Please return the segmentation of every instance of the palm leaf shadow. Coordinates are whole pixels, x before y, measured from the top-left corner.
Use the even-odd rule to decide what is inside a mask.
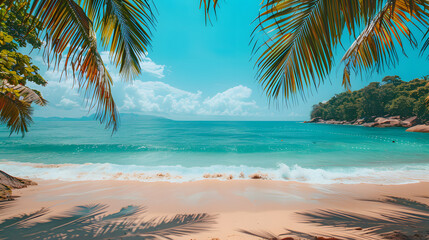
[[[106,214],[107,205],[99,204],[92,205],[77,206],[61,215],[57,215],[52,217],[47,217],[49,210],[45,208],[28,214],[23,214],[8,218],[4,220],[0,224],[0,239],[12,239],[16,240],[25,239],[148,239],[172,239],[173,236],[181,236],[209,230],[211,224],[215,223],[215,216],[207,214],[179,214],[172,217],[165,217],[153,218],[146,220],[139,215],[145,212],[145,208],[136,206],[123,207],[120,211],[110,214]]]
[[[15,201],[7,200],[2,200],[4,201],[0,201],[0,210],[5,209],[11,206],[14,202]]]
[[[429,205],[413,200],[391,196],[387,196],[383,199],[379,200],[361,200],[376,202],[396,206],[395,210],[390,210],[384,209],[383,212],[373,216],[340,210],[320,210],[309,212],[297,213],[305,218],[304,223],[312,224],[325,227],[334,228],[343,228],[350,230],[342,235],[330,235],[331,239],[426,239],[429,235]],[[318,239],[313,235],[286,229],[288,232],[278,235],[267,232],[260,232],[241,230],[238,231],[246,234],[268,240],[295,239]]]
[[[392,205],[398,207],[394,210],[385,210],[377,216],[372,216],[339,210],[319,210],[314,212],[298,213],[306,218],[304,222],[321,226],[336,227],[341,227],[349,229],[357,229],[361,228],[367,236],[367,238],[379,236],[385,236],[394,232],[399,232],[408,236],[426,234],[429,229],[429,206],[423,203],[408,199],[390,196],[380,200],[362,200],[365,201],[372,201]]]
[[[357,238],[352,238],[344,236],[340,236],[334,235],[326,236],[322,234],[317,234],[318,236],[302,232],[296,231],[289,229],[284,229],[288,232],[278,235],[276,235],[270,232],[264,231],[258,231],[260,232],[253,231],[249,231],[240,229],[239,232],[265,240],[293,240],[297,239],[302,240],[312,240],[316,239],[316,240],[320,239],[331,240],[337,240],[341,239],[346,240],[353,240]]]

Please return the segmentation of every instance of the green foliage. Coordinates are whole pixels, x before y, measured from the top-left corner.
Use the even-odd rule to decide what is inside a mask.
[[[41,47],[42,43],[38,36],[38,22],[32,17],[27,14],[30,6],[28,1],[18,0],[8,7],[4,4],[0,4],[0,123],[5,125],[10,129],[11,133],[24,133],[28,131],[28,127],[32,120],[31,118],[32,110],[31,104],[34,103],[43,106],[47,103],[41,96],[40,92],[31,89],[26,86],[28,81],[35,83],[35,84],[45,86],[47,82],[43,78],[38,72],[39,68],[32,63],[32,59],[27,55],[20,53],[19,50],[30,46],[37,49]]]
[[[401,96],[395,99],[394,99],[390,105],[386,106],[387,109],[386,109],[389,114],[392,115],[410,116],[413,114],[413,110],[415,103],[416,100],[412,98],[404,96]]]
[[[28,1],[19,0],[14,2],[10,9],[6,8],[5,5],[0,5],[0,72],[0,79],[6,79],[11,84],[15,85],[20,84],[25,86],[28,80],[44,87],[47,83],[39,73],[39,68],[33,64],[30,56],[18,52],[19,48],[27,47],[28,43],[33,48],[38,49],[42,46],[42,42],[38,37],[38,22],[26,13],[30,8]]]
[[[429,79],[415,79],[408,82],[403,81],[397,76],[386,76],[381,82],[373,82],[361,90],[350,92],[346,92],[336,95],[328,101],[313,106],[313,110],[311,114],[311,118],[319,117],[326,120],[332,119],[337,120],[345,120],[349,121],[361,118],[369,119],[375,117],[388,115],[393,116],[399,115],[405,117],[417,116],[423,120],[429,120],[429,113],[426,98],[429,94]]]

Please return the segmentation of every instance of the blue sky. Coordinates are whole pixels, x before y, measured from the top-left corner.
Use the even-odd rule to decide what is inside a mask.
[[[115,80],[113,93],[120,112],[157,115],[180,120],[308,120],[312,105],[330,98],[335,94],[343,91],[341,85],[342,71],[341,66],[334,67],[330,75],[330,79],[304,101],[287,106],[283,104],[277,105],[269,103],[255,77],[254,61],[251,57],[250,35],[254,27],[252,22],[259,12],[260,0],[237,1],[233,0],[222,1],[212,26],[205,24],[203,11],[199,9],[199,0],[161,0],[156,2],[158,23],[153,35],[153,47],[141,64],[144,72],[132,82],[123,82],[114,67],[110,64],[107,52],[102,53]],[[42,66],[42,74],[49,83],[45,88],[38,88],[51,103],[45,108],[37,108],[34,115],[41,117],[80,117],[88,114],[82,96],[74,89],[72,80],[63,78],[60,83],[60,73],[51,70],[47,71],[42,62],[41,52],[32,52],[35,63]],[[384,75],[400,75],[405,81],[428,74],[428,61],[418,56],[418,51],[406,48],[409,58],[401,57],[398,66],[378,74],[353,76],[352,89],[359,89],[373,81],[379,81]],[[336,58],[339,62],[344,50],[338,49]]]

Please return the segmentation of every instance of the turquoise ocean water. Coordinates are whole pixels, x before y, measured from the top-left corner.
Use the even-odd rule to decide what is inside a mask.
[[[269,179],[327,184],[334,183],[368,183],[397,184],[424,181],[429,181],[429,134],[405,132],[404,128],[391,128],[385,129],[350,126],[306,124],[299,122],[245,122],[175,121],[151,117],[138,117],[130,115],[122,118],[121,128],[113,136],[95,121],[36,120],[26,137],[11,136],[3,125],[0,129],[0,169],[16,176],[47,179],[76,180],[97,180],[110,179],[152,181],[192,181],[216,176],[220,179],[231,177],[235,179],[247,179],[250,174],[259,173]]]

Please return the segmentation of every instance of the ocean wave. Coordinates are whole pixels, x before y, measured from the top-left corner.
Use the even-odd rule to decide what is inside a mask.
[[[387,168],[339,168],[319,169],[305,168],[298,165],[289,166],[285,164],[279,164],[277,168],[263,168],[244,166],[229,166],[217,165],[206,167],[184,167],[180,165],[170,166],[155,166],[121,165],[106,163],[64,164],[49,164],[5,161],[0,163],[0,169],[18,177],[37,179],[73,181],[100,180],[128,180],[150,182],[160,181],[179,182],[195,181],[199,180],[208,179],[230,180],[237,179],[256,179],[290,181],[318,184],[332,184],[336,183],[353,184],[361,183],[384,184],[388,185],[393,184],[403,184],[429,181],[429,165],[413,165],[412,167],[402,166]]]

